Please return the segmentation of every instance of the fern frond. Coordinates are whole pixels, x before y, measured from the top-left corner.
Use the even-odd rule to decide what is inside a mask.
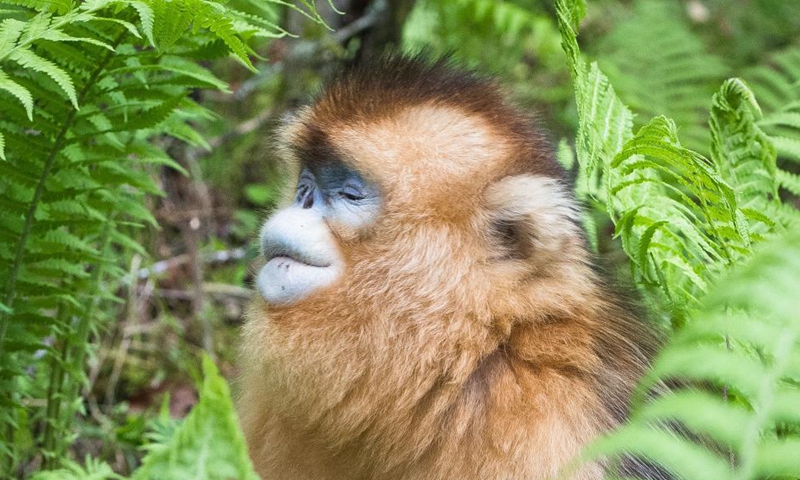
[[[151,444],[142,465],[133,476],[133,480],[167,479],[208,480],[222,478],[233,478],[251,480],[258,480],[249,459],[243,436],[238,427],[238,423],[228,387],[211,360],[204,356],[203,363],[204,380],[200,393],[200,400],[181,426],[172,435],[168,442],[163,444]]]
[[[779,170],[777,173],[777,178],[779,182],[781,187],[784,188],[796,196],[800,197],[800,175],[785,171]]]
[[[424,50],[454,54],[472,64],[485,64],[490,70],[505,71],[518,77],[519,84],[532,86],[524,91],[526,95],[543,99],[557,97],[566,100],[570,92],[564,81],[567,74],[559,44],[559,34],[547,7],[541,2],[522,2],[515,0],[418,0],[404,26],[403,39],[404,47],[412,51]],[[527,69],[528,61],[520,61],[523,57],[534,58],[537,66],[545,64],[545,68]],[[532,78],[537,82],[535,86],[531,85]],[[504,55],[495,55],[501,50]]]
[[[754,211],[764,210],[770,202],[778,202],[778,184],[776,180],[777,166],[775,149],[770,139],[761,129],[757,123],[761,115],[761,111],[753,94],[740,79],[730,79],[725,82],[718,93],[713,97],[710,122],[712,140],[711,149],[712,158],[724,179],[735,188],[738,203],[744,208]],[[750,226],[762,233],[769,231],[769,225],[761,221],[753,221]]]
[[[154,35],[155,13],[150,5],[149,5],[143,1],[131,1],[130,4],[137,12],[140,20],[141,27],[151,46],[156,46],[156,41]]]
[[[641,286],[656,288],[678,314],[695,305],[711,281],[716,270],[737,258],[750,241],[743,213],[738,209],[734,192],[721,178],[711,162],[680,145],[675,124],[664,117],[656,117],[632,136],[633,116],[595,63],[587,67],[580,56],[571,11],[581,11],[581,1],[560,1],[557,6],[563,44],[574,80],[579,118],[577,156],[580,164],[576,188],[578,196],[600,200],[616,226],[616,233],[622,240],[623,248],[630,258],[634,277]]]
[[[15,49],[9,56],[10,59],[16,62],[22,67],[37,71],[45,74],[58,84],[61,89],[67,96],[75,108],[78,109],[78,103],[77,94],[71,77],[61,68],[55,63],[36,54],[32,51],[28,49]]]
[[[800,466],[796,462],[800,449],[800,438],[788,432],[800,426],[797,406],[800,402],[800,370],[796,353],[800,350],[800,298],[795,293],[800,290],[800,230],[793,230],[762,249],[748,264],[734,269],[705,301],[701,316],[677,335],[657,358],[653,370],[640,387],[640,405],[633,410],[630,423],[590,448],[591,455],[618,458],[633,454],[664,468],[684,479],[731,478],[744,480],[766,478],[795,478],[800,475]],[[716,393],[708,387],[679,387],[651,401],[641,400],[649,390],[661,382],[676,379],[689,380],[694,385],[716,386]],[[716,452],[707,449],[700,443],[704,438],[723,448]],[[690,434],[678,433],[669,425],[681,424]]]
[[[82,466],[70,461],[65,464],[63,468],[51,471],[42,471],[31,477],[31,480],[123,480],[125,478],[115,473],[109,465],[98,460],[88,457]]]
[[[3,0],[3,3],[28,7],[40,12],[47,13],[53,13],[64,14],[71,10],[74,5],[72,0]]]
[[[43,455],[45,468],[57,468],[70,439],[70,423],[80,405],[79,390],[91,333],[103,319],[98,303],[112,301],[115,284],[124,273],[117,265],[131,251],[146,254],[129,227],[158,224],[143,202],[143,196],[162,194],[142,166],[148,163],[178,166],[167,154],[149,142],[168,135],[199,144],[205,141],[193,126],[210,115],[187,97],[193,87],[227,90],[227,86],[202,67],[162,51],[169,48],[197,52],[212,39],[219,39],[219,46],[249,65],[244,38],[260,26],[243,31],[243,19],[214,0],[88,0],[78,3],[12,0],[12,4],[32,7],[14,9],[13,18],[0,19],[0,158],[0,257],[0,273],[4,286],[0,315],[0,429],[14,428],[27,396],[47,400],[46,409],[32,408],[36,413],[34,446],[1,445],[0,470],[6,470],[8,457],[28,460]],[[33,365],[34,375],[50,377],[50,384],[34,379],[18,365]],[[43,350],[47,366],[32,353]]]
[[[26,88],[15,82],[4,72],[0,68],[0,90],[4,90],[8,92],[20,101],[24,107],[29,120],[33,120],[33,99],[30,93]]]
[[[785,50],[771,55],[766,65],[756,66],[744,72],[743,78],[745,78],[764,108],[764,115],[759,124],[770,137],[777,151],[779,157],[800,163],[800,47],[791,47]]]
[[[767,113],[778,112],[788,105],[800,99],[800,87],[797,83],[800,79],[800,47],[795,46],[769,55],[768,60],[762,65],[756,66],[745,70],[743,77],[751,87]]]

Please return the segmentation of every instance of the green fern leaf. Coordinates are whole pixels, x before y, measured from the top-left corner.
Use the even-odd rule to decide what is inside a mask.
[[[51,276],[60,276],[69,275],[81,278],[87,278],[90,276],[85,270],[81,264],[61,258],[48,258],[43,260],[29,263],[26,267],[28,271]]]
[[[91,308],[99,301],[112,301],[129,252],[146,253],[139,238],[132,234],[132,228],[158,224],[143,198],[146,193],[161,194],[142,164],[164,164],[183,171],[163,150],[164,141],[152,141],[169,136],[202,145],[206,142],[194,126],[211,116],[187,97],[194,87],[227,90],[227,86],[205,69],[182,58],[203,60],[220,56],[207,45],[246,61],[251,52],[242,40],[271,28],[269,23],[249,25],[253,15],[238,14],[217,0],[54,0],[50,6],[31,0],[10,0],[13,5],[30,5],[35,9],[10,7],[0,21],[0,99],[5,102],[0,125],[0,156],[9,160],[0,164],[0,275],[6,288],[0,307],[0,405],[0,429],[13,428],[23,412],[32,412],[43,429],[35,449],[28,451],[14,443],[0,446],[4,453],[33,466],[32,455],[45,460],[45,468],[57,467],[71,439],[70,421],[79,407],[79,390],[85,377],[83,370],[90,332],[114,313]],[[220,403],[211,401],[210,411],[187,423],[184,440],[175,437],[175,451],[182,446],[196,454],[230,447],[228,427],[237,427],[230,408],[219,410]],[[212,457],[208,465],[193,463],[216,478],[255,478],[246,461],[246,448],[239,444],[226,464]],[[72,472],[68,461],[49,478],[92,477],[91,466]],[[32,354],[43,349],[45,338],[63,350],[46,349],[45,361]],[[45,409],[26,401],[30,398],[42,399],[43,390],[50,392]],[[199,431],[212,424],[220,433],[209,441]],[[152,461],[152,475],[160,476],[158,460]],[[164,49],[174,49],[178,55],[165,54]],[[107,468],[96,477],[108,477]],[[31,124],[35,104],[36,122]]]
[[[571,16],[571,11],[582,11],[582,2],[562,0],[557,5],[562,42],[574,80],[579,119],[576,147],[579,166],[576,191],[581,198],[593,198],[603,205],[615,224],[615,232],[631,262],[634,278],[639,285],[657,288],[672,310],[681,317],[695,307],[717,272],[746,255],[753,237],[733,190],[721,177],[714,164],[695,152],[682,146],[678,139],[678,129],[673,121],[661,116],[654,118],[632,136],[633,114],[617,96],[606,77],[594,63],[587,67],[581,59],[574,27],[579,22]]]
[[[15,82],[4,72],[0,68],[0,89],[8,92],[20,101],[24,107],[29,120],[32,120],[33,116],[33,99],[30,93],[27,89]]]
[[[196,64],[180,59],[173,57],[167,57],[162,65],[153,65],[133,66],[116,69],[109,73],[113,75],[122,75],[131,73],[135,71],[151,71],[155,72],[172,73],[175,75],[167,81],[161,83],[163,86],[169,84],[205,88],[212,88],[226,93],[230,92],[228,84],[216,78],[212,73]]]
[[[189,30],[195,15],[194,8],[200,7],[200,0],[172,0],[168,1],[158,0],[148,0],[149,5],[154,15],[153,34],[157,47],[163,51],[170,47],[182,36]]]
[[[145,36],[153,47],[157,47],[154,35],[155,11],[146,3],[142,1],[131,1],[130,5],[137,11]]]
[[[142,465],[133,475],[132,480],[152,480],[168,478],[174,480],[211,480],[223,478],[233,478],[245,480],[257,480],[258,476],[254,473],[238,423],[228,387],[211,360],[204,356],[203,363],[204,382],[200,392],[200,400],[183,423],[172,436],[166,444],[151,445]]]
[[[638,406],[633,409],[630,423],[608,437],[600,440],[589,450],[591,458],[605,457],[613,459],[632,454],[646,459],[685,479],[728,478],[751,480],[766,478],[796,478],[800,473],[800,439],[795,432],[800,432],[800,414],[797,409],[800,399],[800,318],[796,315],[800,307],[800,276],[800,230],[792,230],[764,248],[747,264],[734,268],[731,274],[722,280],[705,302],[700,318],[690,323],[673,339],[656,359],[653,370],[639,387]],[[648,401],[649,392],[661,382],[674,379],[692,380],[705,388],[676,387],[670,392]],[[723,448],[716,451],[709,450],[698,441],[705,437]],[[683,435],[668,427],[680,423],[691,435]],[[716,386],[718,395],[711,394],[712,386]]]
[[[172,114],[175,109],[184,99],[187,96],[183,93],[167,99],[156,106],[139,111],[125,123],[119,127],[122,130],[151,128],[163,122]]]
[[[777,171],[777,177],[781,187],[784,188],[796,196],[800,197],[800,175],[781,170]]]
[[[72,0],[3,0],[3,3],[14,5],[18,5],[30,8],[40,12],[64,14],[68,12],[74,8]]]
[[[52,248],[67,247],[73,250],[96,254],[100,253],[83,239],[64,230],[51,230],[46,232],[36,240],[32,240],[32,248],[40,247],[44,252],[48,248]]]
[[[3,60],[8,54],[14,50],[21,35],[26,26],[26,23],[12,18],[6,18],[0,24],[0,60]]]
[[[741,80],[735,78],[726,81],[713,99],[710,122],[712,141],[711,151],[713,160],[724,179],[730,184],[734,186],[739,204],[746,208],[763,209],[769,200],[779,201],[776,178],[776,152],[769,138],[757,125],[761,112],[753,94]]]
[[[50,60],[40,57],[32,51],[26,48],[20,48],[15,50],[10,54],[9,58],[22,66],[45,74],[57,83],[63,92],[67,95],[75,109],[79,109],[76,91],[71,77],[60,67]]]
[[[197,17],[195,20],[200,26],[208,29],[225,43],[233,54],[238,59],[251,71],[256,71],[249,58],[247,49],[238,36],[238,34],[234,28],[231,18],[223,14],[219,5],[209,2],[202,2],[192,7],[197,8]]]
[[[800,47],[794,46],[770,55],[767,62],[749,69],[744,72],[743,76],[752,88],[768,115],[774,112],[779,112],[784,108],[800,99],[800,90],[797,83],[800,79]]]
[[[782,158],[786,158],[800,163],[800,139],[771,135],[770,138],[777,151]]]
[[[87,456],[84,467],[71,461],[66,461],[64,466],[60,469],[48,471],[40,471],[33,476],[30,480],[124,480],[124,477],[114,473],[113,469],[107,464],[99,460]]]
[[[800,47],[795,46],[771,55],[768,62],[745,71],[743,77],[748,80],[749,84],[765,110],[765,114],[759,124],[770,137],[779,157],[800,163]]]
[[[98,46],[111,51],[115,51],[113,47],[107,43],[90,37],[77,37],[69,35],[56,29],[48,29],[47,31],[43,32],[39,38],[56,42],[82,42]]]

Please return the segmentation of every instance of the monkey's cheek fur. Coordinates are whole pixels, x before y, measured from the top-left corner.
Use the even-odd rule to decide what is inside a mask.
[[[337,265],[326,266],[322,267],[309,265],[285,256],[279,256],[269,260],[259,273],[256,282],[260,294],[268,304],[279,305],[286,305],[304,299],[315,291],[331,285],[341,276],[341,268]]]

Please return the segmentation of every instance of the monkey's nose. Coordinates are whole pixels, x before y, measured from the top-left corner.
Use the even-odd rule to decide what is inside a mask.
[[[309,188],[302,193],[298,203],[300,204],[303,209],[309,209],[313,207],[314,202],[314,198],[315,188]]]

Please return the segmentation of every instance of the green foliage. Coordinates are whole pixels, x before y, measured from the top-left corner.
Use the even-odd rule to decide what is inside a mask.
[[[746,5],[736,0],[708,0],[704,3],[709,9],[710,19],[721,19],[720,26],[723,30],[720,42],[713,46],[718,51],[735,66],[749,65],[754,62],[763,62],[763,54],[785,45],[788,39],[797,39],[797,33],[800,29],[800,3],[782,0],[750,0]]]
[[[207,355],[203,360],[203,381],[200,390],[200,400],[182,424],[152,434],[154,441],[148,445],[148,452],[141,466],[131,478],[135,480],[160,479],[178,480],[182,479],[201,480],[233,479],[258,480],[248,456],[243,436],[240,430],[227,384]],[[106,464],[87,457],[84,467],[68,460],[61,469],[39,472],[31,480],[123,480]]]
[[[679,379],[692,386],[677,388],[649,402],[640,401],[639,407],[634,410],[629,423],[610,436],[598,442],[590,451],[592,456],[619,457],[626,454],[633,454],[649,459],[685,479],[717,478],[726,479],[800,478],[800,469],[797,460],[800,449],[800,388],[800,317],[796,314],[800,308],[800,275],[800,230],[794,230],[767,245],[747,264],[733,270],[704,301],[704,307],[693,322],[675,336],[658,357],[651,372],[639,387],[643,394],[664,380]],[[685,427],[692,435],[677,434],[669,426],[677,423]],[[715,386],[724,396],[700,385]],[[704,447],[712,443],[718,447],[713,450]]]
[[[84,363],[91,350],[89,340],[109,316],[126,272],[122,268],[130,252],[145,253],[133,234],[138,228],[157,225],[145,202],[147,196],[163,194],[149,172],[155,165],[183,170],[164,150],[181,142],[198,147],[208,147],[195,125],[214,116],[188,96],[195,89],[213,88],[225,92],[228,86],[196,61],[229,54],[252,70],[248,38],[281,36],[286,32],[251,13],[239,12],[215,0],[92,0],[76,3],[68,1],[5,0],[0,15],[0,187],[0,275],[4,286],[0,303],[0,430],[6,439],[24,423],[37,432],[32,443],[0,442],[0,476],[9,474],[41,454],[45,468],[55,468],[65,461],[65,450],[72,440],[71,420],[82,408],[80,392],[85,382]],[[105,476],[106,466],[79,467],[66,465],[76,475]],[[218,386],[211,386],[208,395],[222,395]],[[43,409],[32,399],[46,399]],[[314,9],[304,14],[319,19]]]
[[[779,209],[776,157],[775,149],[771,140],[761,129],[758,123],[761,111],[753,94],[740,79],[731,79],[726,81],[713,99],[710,120],[710,129],[712,138],[711,155],[715,165],[727,183],[734,186],[738,201],[750,223],[751,236],[759,233],[767,231],[775,224],[764,212]]]
[[[559,146],[559,160],[576,173],[578,195],[591,209],[584,222],[594,249],[607,254],[609,223],[653,312],[676,332],[640,389],[630,424],[598,443],[590,453],[613,460],[633,452],[685,478],[798,478],[800,427],[796,413],[798,376],[797,282],[800,214],[791,205],[800,194],[800,50],[797,45],[798,3],[779,0],[676,2],[637,0],[629,2],[559,0],[555,25],[552,2],[536,0],[418,0],[403,33],[405,48],[448,52],[491,73],[501,73],[518,97],[534,102],[567,138],[578,127],[574,151],[565,140]],[[257,0],[0,0],[0,279],[0,436],[0,476],[28,475],[42,465],[33,478],[121,478],[104,462],[90,457],[78,464],[73,418],[86,417],[81,392],[86,387],[85,360],[95,353],[91,344],[117,316],[120,292],[131,290],[130,257],[156,248],[143,242],[142,228],[157,229],[153,196],[163,195],[153,174],[165,167],[187,173],[174,157],[221,143],[207,140],[197,127],[219,117],[204,108],[199,89],[228,92],[228,82],[214,76],[223,58],[235,85],[272,38],[283,36],[288,12],[312,22],[322,22],[311,1]],[[183,425],[163,417],[155,423],[119,404],[107,408],[106,426],[91,431],[97,438],[107,432],[132,450],[146,443],[149,454],[133,478],[254,478],[224,382],[207,359],[200,402]],[[218,188],[227,190],[230,179],[246,187],[221,207],[233,211],[226,233],[248,239],[277,192],[268,158],[261,157],[260,130],[187,167],[213,178],[215,170],[227,172]],[[218,97],[214,110],[239,116],[274,119],[306,84],[281,43],[276,45],[277,61],[269,66],[258,99],[244,106]],[[183,333],[171,310],[152,323]],[[587,49],[597,62],[585,63],[576,40],[580,24]],[[138,462],[133,454],[120,470],[128,473]],[[689,12],[699,5],[709,8],[709,18]],[[135,366],[136,377],[150,375],[147,365]],[[681,386],[653,399],[665,384]],[[246,270],[239,264],[229,277],[242,278]],[[574,79],[575,119],[568,79]],[[192,370],[196,362],[181,357],[180,364]],[[734,68],[741,79],[723,79]],[[204,279],[220,282],[218,272]],[[676,424],[691,434],[676,433]],[[228,133],[221,125],[218,140]]]
[[[56,470],[38,472],[30,480],[121,480],[124,478],[114,473],[110,466],[106,464],[88,457],[83,466],[70,461],[65,462],[64,467]]]
[[[795,46],[776,53],[770,56],[766,64],[755,66],[745,71],[743,76],[752,86],[754,92],[764,107],[765,113],[764,118],[760,121],[760,125],[770,137],[780,157],[790,161],[800,163],[800,47]]]
[[[632,135],[632,112],[621,101],[595,62],[588,66],[580,59],[573,17],[562,1],[558,12],[569,64],[575,80],[576,101],[580,121],[576,145],[579,164],[577,191],[579,196],[599,203],[608,213],[630,261],[634,278],[638,285],[657,292],[661,302],[665,301],[674,323],[680,324],[701,295],[705,292],[714,273],[746,252],[751,240],[733,189],[723,181],[711,162],[680,144],[674,122],[664,117],[656,117]]]
[[[524,44],[518,40],[529,36],[537,47],[536,51],[554,55],[558,49],[557,32],[550,18],[542,14],[537,2],[517,2],[505,0],[458,0],[454,2],[428,0],[419,3],[405,28],[405,46],[413,50],[433,47],[440,51],[444,51],[458,47],[465,52],[482,50],[480,48],[470,49],[458,44],[466,39],[460,30],[478,28],[487,30],[492,36],[497,35],[505,47],[514,50],[520,49]],[[475,38],[476,43],[483,40]]]
[[[203,383],[200,393],[200,401],[181,425],[171,434],[171,438],[160,443],[151,445],[142,465],[131,478],[134,480],[179,479],[196,480],[212,480],[224,478],[232,478],[246,480],[258,480],[249,459],[243,435],[240,431],[226,381],[222,378],[211,360],[206,356],[203,361]]]
[[[789,224],[799,221],[800,213],[780,204],[777,180],[793,175],[776,168],[776,139],[764,131],[771,123],[764,121],[754,93],[739,79],[728,79],[712,99],[710,116],[711,160],[679,144],[675,123],[664,117],[656,117],[632,135],[632,114],[595,63],[587,66],[580,57],[576,29],[585,3],[579,0],[558,1],[559,28],[574,80],[579,122],[577,141],[578,194],[607,211],[629,259],[635,280],[665,303],[677,333],[657,359],[653,370],[642,384],[631,422],[591,447],[588,457],[620,460],[629,455],[644,458],[682,478],[799,478],[796,460],[800,454],[800,427],[796,407],[800,402],[800,371],[797,366],[800,337],[800,324],[796,320],[800,242],[800,231],[794,230],[765,248],[747,267],[728,274],[735,265],[749,261],[758,244],[782,231],[774,218]],[[652,399],[652,393],[677,380],[682,385]]]
[[[543,2],[532,0],[418,0],[404,28],[404,48],[413,51],[422,50],[433,51],[439,54],[450,53],[470,64],[477,64],[490,71],[501,71],[518,80],[515,86],[526,97],[541,100],[565,99],[569,93],[564,84],[566,73],[563,67],[563,55],[560,50],[558,31],[552,18]],[[531,85],[532,78],[536,84]]]

